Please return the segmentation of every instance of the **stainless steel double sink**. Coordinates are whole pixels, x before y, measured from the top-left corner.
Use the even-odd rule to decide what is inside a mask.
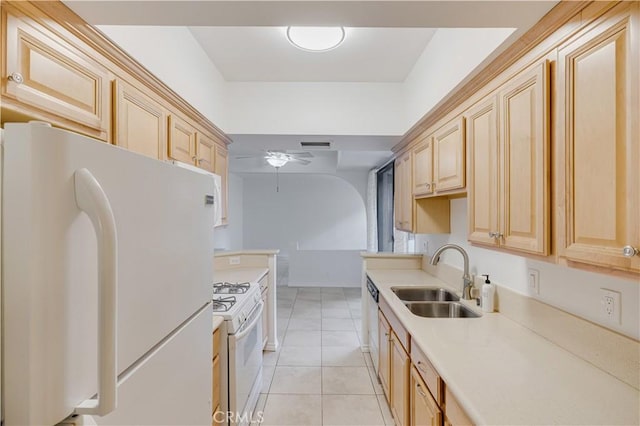
[[[436,318],[478,318],[480,315],[459,302],[459,297],[455,294],[444,288],[432,287],[391,287],[392,292],[402,301],[413,314],[423,317]]]

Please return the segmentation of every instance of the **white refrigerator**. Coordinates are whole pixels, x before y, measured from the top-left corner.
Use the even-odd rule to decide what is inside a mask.
[[[2,413],[4,425],[52,425],[75,413],[98,424],[203,425],[211,423],[212,349],[211,285],[213,281],[214,178],[155,160],[99,141],[37,123],[5,125],[2,147],[1,192],[2,358]]]

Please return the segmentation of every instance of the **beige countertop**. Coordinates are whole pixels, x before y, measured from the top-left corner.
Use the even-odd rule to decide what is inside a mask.
[[[214,271],[214,282],[230,282],[234,283],[239,282],[257,282],[269,273],[268,268],[232,268],[234,269],[218,270]]]
[[[262,250],[251,250],[229,251],[225,251],[215,252],[213,256],[217,257],[235,256],[242,255],[275,255],[279,253],[279,249],[266,249]]]
[[[403,258],[413,258],[422,257],[423,254],[404,253],[384,252],[372,252],[364,251],[360,253],[362,258],[390,258],[394,259]]]
[[[424,318],[413,315],[389,289],[395,285],[420,285],[452,287],[421,270],[369,270],[368,273],[393,311],[412,336],[411,345],[417,345],[427,356],[472,420],[477,424],[542,424],[640,424],[640,392],[636,389],[499,313],[483,313],[483,317],[472,319],[446,319]],[[453,289],[459,294],[461,289]]]

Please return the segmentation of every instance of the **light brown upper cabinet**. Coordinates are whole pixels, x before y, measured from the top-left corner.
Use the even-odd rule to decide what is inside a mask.
[[[549,67],[546,60],[520,74],[502,86],[498,94],[499,104],[499,187],[498,228],[492,235],[502,247],[524,252],[541,255],[548,255],[550,241],[549,209]]]
[[[394,175],[394,202],[395,228],[408,232],[413,232],[413,213],[412,168],[412,155],[411,151],[407,151],[395,160]]]
[[[444,195],[457,192],[465,187],[465,130],[463,126],[463,118],[460,117],[441,127],[436,133],[421,137],[417,142],[412,152],[413,156],[412,169],[413,180],[412,191],[413,196],[417,198],[439,195]]]
[[[492,96],[479,103],[465,114],[470,147],[469,234],[469,241],[540,255],[547,255],[549,251],[549,123],[548,64],[545,60],[511,79],[500,88],[496,99]]]
[[[116,80],[113,85],[114,89],[114,119],[115,123],[114,144],[155,159],[164,159],[167,135],[167,122],[166,113],[160,101],[151,95],[142,92],[142,90],[124,81]]]
[[[212,138],[206,135],[199,131],[196,136],[196,158],[197,166],[205,170],[213,173],[215,166],[215,158],[216,146]]]
[[[110,118],[109,74],[106,70],[68,41],[81,42],[70,37],[63,39],[39,24],[34,19],[23,16],[15,16],[3,10],[3,49],[5,65],[2,78],[2,93],[3,103],[10,103],[14,110],[33,112],[38,118],[49,119],[53,122],[100,139],[107,140]]]
[[[433,141],[433,190],[437,192],[451,191],[465,187],[465,138],[464,119],[460,117],[447,124],[442,127],[434,134]]]
[[[216,145],[214,173],[215,173],[221,176],[222,210],[222,216],[221,220],[223,225],[228,224],[228,153],[227,149]]]
[[[498,180],[499,176],[498,135],[497,98],[494,94],[465,113],[469,151],[468,208],[468,217],[469,241],[496,246],[501,241],[493,236],[499,229],[499,185]]]
[[[184,163],[197,165],[196,148],[196,130],[191,124],[172,113],[169,118],[168,156],[173,159]]]
[[[433,138],[431,134],[420,139],[413,151],[413,196],[418,197],[433,194]]]
[[[560,229],[560,254],[568,260],[635,272],[640,271],[640,257],[636,250],[640,248],[640,142],[640,86],[639,82],[640,34],[637,16],[639,5],[635,4],[622,4],[611,11],[590,28],[559,49],[558,64],[558,103],[559,177],[557,189],[564,203],[564,222]],[[631,14],[632,8],[636,8],[635,21]]]

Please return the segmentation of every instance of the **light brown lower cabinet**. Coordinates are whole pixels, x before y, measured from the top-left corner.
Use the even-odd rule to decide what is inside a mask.
[[[409,394],[408,390],[410,361],[409,357],[396,334],[392,330],[391,347],[391,390],[390,405],[392,414],[397,426],[409,425]]]
[[[473,423],[462,408],[446,386],[445,387],[444,405],[445,407],[445,425],[458,426],[469,426],[473,425]]]
[[[442,423],[442,412],[437,403],[430,393],[427,386],[421,377],[416,368],[412,366],[410,373],[410,398],[409,402],[410,412],[409,417],[411,426],[440,426]]]
[[[212,425],[215,426],[221,424],[220,420],[224,419],[224,416],[215,414],[220,411],[221,395],[221,378],[220,355],[220,330],[216,329],[213,333],[213,348],[212,355],[213,359],[212,364],[212,401],[211,405],[212,409]]]
[[[378,312],[379,354],[378,375],[380,379],[383,390],[389,404],[390,404],[390,344],[391,330],[388,322],[380,310]]]

